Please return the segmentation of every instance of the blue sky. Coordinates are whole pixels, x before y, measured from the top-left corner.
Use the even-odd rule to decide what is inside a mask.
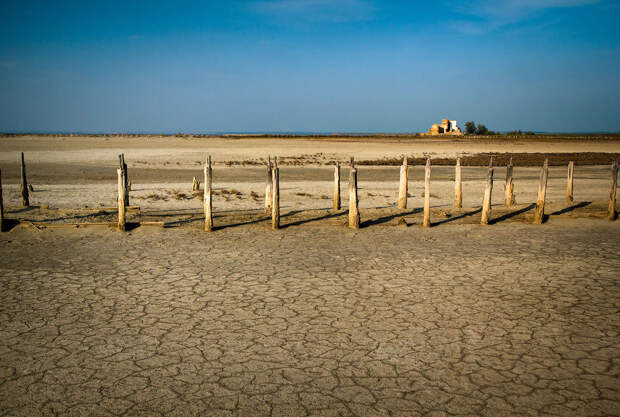
[[[620,131],[620,2],[606,0],[472,0],[468,1],[288,0],[241,1],[3,1],[0,6],[0,131],[149,132],[272,132],[276,131],[333,132],[422,132],[444,117],[482,122],[493,130],[580,131]]]

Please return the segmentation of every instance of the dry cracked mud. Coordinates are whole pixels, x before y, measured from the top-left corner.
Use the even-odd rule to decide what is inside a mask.
[[[567,219],[540,226],[506,222],[489,227],[463,225],[441,228],[368,228],[355,232],[336,227],[290,228],[276,232],[253,228],[226,229],[209,234],[190,228],[174,230],[139,228],[127,233],[103,230],[35,230],[16,228],[0,235],[0,415],[229,416],[412,416],[473,415],[616,416],[620,407],[620,223],[591,219]]]

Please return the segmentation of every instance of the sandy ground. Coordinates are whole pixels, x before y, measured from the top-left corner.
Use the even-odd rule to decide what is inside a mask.
[[[211,153],[215,162],[214,173],[214,191],[235,194],[214,196],[214,208],[219,211],[260,209],[263,204],[266,171],[260,166],[227,165],[233,161],[261,162],[269,156],[294,157],[300,166],[282,166],[281,171],[281,197],[283,210],[322,209],[331,207],[333,168],[327,164],[353,156],[360,160],[372,160],[397,157],[401,155],[442,157],[489,152],[595,152],[620,153],[620,141],[607,139],[570,139],[554,138],[537,141],[530,139],[422,139],[382,138],[360,139],[210,138],[143,137],[139,138],[47,137],[0,137],[0,158],[7,205],[18,208],[19,152],[25,151],[29,181],[35,186],[31,196],[33,204],[59,208],[106,207],[115,205],[117,155],[124,151],[132,183],[131,204],[150,209],[190,210],[201,208],[201,198],[191,194],[192,177],[202,180],[203,155]],[[399,167],[359,166],[360,205],[362,209],[394,206],[397,197]],[[608,166],[578,166],[575,172],[575,200],[580,201],[603,201],[608,198],[610,179]],[[452,167],[433,167],[431,197],[433,207],[448,207],[452,204],[454,171]],[[485,167],[463,167],[465,208],[481,205],[486,171]],[[536,200],[538,169],[534,167],[515,167],[515,189],[517,202],[525,204]],[[564,200],[566,169],[562,167],[551,167],[547,200],[559,202]],[[409,207],[421,207],[423,198],[423,167],[411,166]],[[495,175],[494,204],[501,204],[505,169],[498,166]],[[347,202],[346,187],[348,171],[344,166],[341,173],[343,202]]]
[[[66,415],[179,416],[411,416],[424,415],[539,416],[614,416],[620,406],[620,324],[618,320],[620,253],[620,222],[560,219],[544,226],[504,223],[489,227],[458,225],[426,229],[368,228],[355,232],[329,227],[287,229],[277,232],[247,228],[228,229],[210,234],[190,229],[140,228],[128,233],[92,229],[35,231],[19,227],[0,235],[0,287],[3,298],[0,308],[0,414],[10,416]]]
[[[609,167],[576,165],[574,204],[565,204],[566,167],[550,167],[545,225],[530,225],[540,172],[538,167],[515,167],[516,207],[502,208],[505,168],[496,168],[491,227],[479,225],[486,167],[464,167],[464,209],[452,209],[454,168],[433,166],[431,192],[433,228],[422,228],[423,167],[410,167],[408,210],[396,209],[399,167],[359,166],[361,230],[347,230],[347,210],[331,211],[333,160],[390,158],[405,154],[443,157],[470,152],[620,152],[617,140],[496,141],[372,139],[334,140],[26,137],[0,139],[0,162],[9,230],[0,236],[0,416],[68,415],[369,416],[462,415],[603,416],[616,414],[620,404],[620,285],[620,223],[605,220],[611,181]],[[282,230],[273,232],[263,208],[266,168],[228,162],[249,160],[255,162],[274,154],[299,158],[299,165],[281,167]],[[162,222],[162,227],[131,227],[129,232],[85,223],[115,222],[117,154],[125,152],[132,186],[129,222]],[[206,151],[214,155],[215,233],[204,233],[201,196],[191,192],[191,177],[202,178],[201,161]],[[18,190],[19,151],[26,152],[32,207],[21,208]],[[347,168],[342,169],[342,204],[347,207]]]

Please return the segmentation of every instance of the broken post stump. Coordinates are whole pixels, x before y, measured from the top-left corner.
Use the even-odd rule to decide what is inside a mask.
[[[273,194],[272,186],[273,182],[272,165],[271,159],[269,156],[267,167],[266,185],[265,190],[265,200],[264,202],[265,214],[269,214],[271,211],[272,192]]]
[[[399,194],[398,201],[398,209],[407,209],[408,181],[408,172],[407,157],[405,156],[403,160],[403,164],[401,165],[400,172]]]
[[[573,194],[573,185],[574,165],[574,161],[570,161],[568,164],[567,184],[566,195],[566,204],[570,204],[574,201]]]
[[[192,186],[192,191],[199,191],[200,187],[200,182],[195,178],[197,177],[193,177]]]
[[[2,232],[5,230],[4,225],[5,221],[4,216],[3,195],[2,184],[1,173],[1,169],[0,172],[0,232]]]
[[[126,231],[125,204],[125,194],[124,190],[125,186],[124,177],[124,173],[122,169],[117,169],[118,179],[118,229],[122,231]]]
[[[483,201],[481,217],[481,225],[488,225],[489,223],[491,208],[493,182],[493,178],[494,170],[490,164],[488,171]]]
[[[423,227],[431,227],[430,212],[430,186],[431,164],[431,159],[427,158],[425,170],[425,183],[424,206],[424,212]]]
[[[542,224],[544,220],[544,208],[546,196],[547,181],[548,175],[548,161],[549,160],[545,159],[544,164],[541,170],[539,184],[538,193],[533,224]]]
[[[456,162],[455,173],[455,189],[454,208],[458,209],[462,208],[462,180],[461,163],[461,159],[457,158]]]
[[[279,193],[279,169],[277,165],[277,157],[274,157],[274,162],[272,172],[272,229],[277,231],[280,227],[280,216]]]
[[[24,154],[25,153],[21,152],[21,179],[20,190],[22,201],[22,206],[27,207],[30,205],[29,200],[29,194],[27,178],[26,173],[26,168],[24,158]]]
[[[513,171],[514,166],[513,165],[513,161],[511,157],[506,169],[506,177],[504,187],[504,207],[510,207],[515,204],[514,194]]]
[[[341,209],[340,185],[340,162],[336,160],[336,164],[334,168],[334,182],[333,205],[333,209],[337,211]]]
[[[211,157],[212,156],[208,155],[204,169],[204,182],[205,186],[204,195],[204,207],[205,221],[204,230],[209,232],[213,230],[212,202],[212,170]]]
[[[614,160],[612,163],[611,169],[612,181],[610,193],[610,198],[608,210],[608,220],[613,221],[617,219],[616,202],[617,174],[618,176],[618,161]]]
[[[354,166],[353,158],[351,158],[351,166],[349,176],[349,228],[354,229],[359,229],[360,225],[360,217],[358,204],[357,179],[357,170]]]

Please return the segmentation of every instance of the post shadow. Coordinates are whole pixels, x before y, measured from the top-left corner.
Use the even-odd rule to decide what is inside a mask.
[[[304,219],[281,225],[281,228],[286,228],[292,226],[296,226],[312,222],[328,219],[339,217],[344,215],[349,212],[346,210],[341,210],[334,213],[329,213],[322,216],[306,219]]]
[[[480,208],[460,214],[460,215],[452,217],[442,220],[434,222],[431,223],[431,227],[432,227],[451,222],[480,213],[482,211],[482,207],[480,207]]]
[[[396,218],[419,213],[423,212],[423,208],[416,208],[409,211],[396,213],[391,215],[380,217],[376,219],[366,220],[360,223],[360,228],[364,228],[380,224],[386,223]]]
[[[490,225],[495,224],[504,221],[533,209],[536,207],[536,203],[531,203],[531,204],[525,207],[515,211],[507,213],[503,215],[496,218],[491,218],[489,222]],[[545,215],[543,219],[543,222],[545,222],[549,215]]]
[[[551,213],[548,215],[559,215],[567,213],[577,209],[585,207],[591,204],[593,202],[585,201],[584,201],[562,209]]]

